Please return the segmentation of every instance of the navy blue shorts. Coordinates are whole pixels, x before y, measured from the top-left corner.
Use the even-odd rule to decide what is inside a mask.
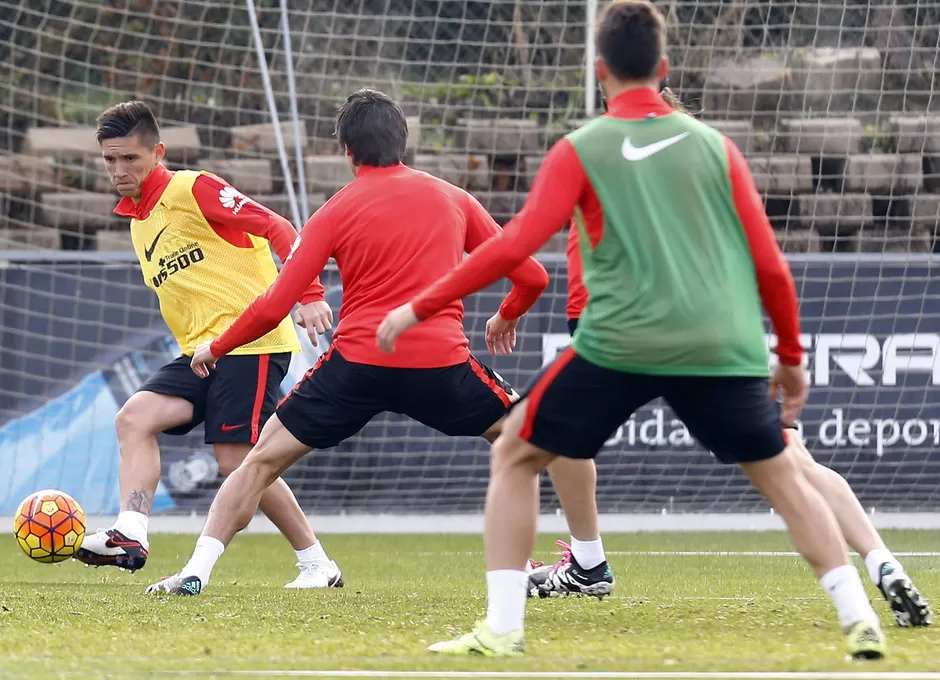
[[[384,412],[403,414],[449,436],[481,436],[507,413],[512,402],[513,389],[496,373],[472,356],[464,363],[447,367],[419,369],[386,367],[350,362],[332,347],[279,404],[276,413],[283,426],[300,442],[314,449],[331,448],[360,431],[373,417]]]
[[[638,408],[662,396],[694,437],[724,463],[754,462],[777,456],[785,447],[778,409],[769,396],[768,380],[764,378],[648,375],[603,368],[583,359],[569,347],[536,378],[523,396],[527,399],[526,417],[520,435],[526,441],[553,454],[573,458],[589,459],[595,457],[605,443]]]
[[[193,373],[190,365],[191,357],[183,355],[159,369],[147,378],[138,390],[152,392],[185,399],[193,405],[193,418],[189,423],[167,430],[166,434],[185,435],[201,423],[205,423],[205,443],[256,443],[262,427],[274,412],[281,394],[280,386],[286,375],[290,364],[291,353],[254,355],[230,355],[219,358],[209,377],[204,379]]]

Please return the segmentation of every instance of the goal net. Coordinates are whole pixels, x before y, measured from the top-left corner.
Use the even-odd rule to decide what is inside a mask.
[[[604,109],[590,72],[590,29],[598,8],[592,0],[289,0],[254,0],[254,17],[242,0],[0,0],[0,481],[0,515],[10,515],[20,498],[40,487],[70,491],[92,514],[118,511],[116,411],[147,375],[178,352],[159,316],[156,299],[143,283],[124,221],[111,215],[116,199],[101,165],[92,127],[97,114],[112,103],[138,97],[152,105],[163,127],[170,168],[207,168],[297,224],[351,179],[331,132],[336,108],[353,89],[372,85],[399,99],[409,119],[408,163],[473,191],[501,223],[516,213],[549,145]],[[654,2],[667,16],[671,87],[692,110],[734,140],[748,158],[779,241],[788,255],[800,294],[811,395],[799,425],[810,450],[847,477],[867,508],[883,511],[940,510],[940,286],[933,254],[940,211],[940,119],[937,96],[940,8],[927,0],[666,0]],[[488,448],[479,440],[447,438],[398,416],[383,416],[336,449],[311,453],[285,476],[309,513],[461,513],[481,510],[488,476]],[[664,404],[654,402],[624,424],[598,457],[598,506],[606,513],[767,512],[738,471],[715,464]],[[567,343],[565,235],[560,233],[539,256],[551,273],[552,286],[524,321],[515,354],[486,358],[483,327],[506,288],[501,285],[466,299],[466,326],[475,352],[520,389]],[[163,473],[154,508],[167,513],[204,512],[221,479],[200,428],[185,438],[160,436]],[[335,313],[339,311],[341,281],[333,269],[324,274]],[[293,380],[309,367],[318,353],[309,344],[293,364]],[[543,511],[558,507],[550,485],[542,487]]]

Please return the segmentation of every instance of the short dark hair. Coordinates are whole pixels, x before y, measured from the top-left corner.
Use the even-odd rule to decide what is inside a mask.
[[[373,89],[363,88],[351,94],[341,108],[336,118],[335,132],[341,147],[349,149],[354,163],[371,166],[384,167],[398,164],[404,156],[408,134],[406,118],[400,106],[391,98],[383,93]]]
[[[104,140],[127,137],[133,135],[138,135],[143,143],[152,146],[160,142],[160,132],[155,116],[147,104],[141,101],[134,100],[117,104],[104,111],[97,119],[97,140],[99,144]]]
[[[656,77],[657,68],[665,50],[665,18],[648,0],[616,0],[606,7],[599,22],[596,37],[597,50],[613,76],[620,80],[644,80]]]

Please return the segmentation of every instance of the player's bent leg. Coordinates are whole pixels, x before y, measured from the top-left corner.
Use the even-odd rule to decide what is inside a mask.
[[[148,593],[166,592],[183,595],[198,595],[208,583],[213,566],[235,534],[247,526],[258,507],[262,494],[285,470],[310,451],[310,447],[297,440],[281,423],[275,414],[265,424],[257,444],[237,469],[223,483],[210,508],[207,521],[192,557],[179,573],[147,588]]]
[[[121,510],[115,525],[109,529],[102,529],[86,536],[74,558],[90,566],[115,566],[132,572],[144,567],[149,553],[149,543],[147,533],[151,503],[159,482],[161,470],[157,434],[190,422],[193,418],[193,404],[182,398],[146,391],[139,391],[130,397],[117,414],[115,422],[120,451],[119,466],[119,478],[121,498]]]
[[[664,396],[691,434],[722,462],[738,464],[754,485],[784,519],[794,545],[809,563],[832,600],[851,655],[857,658],[880,658],[885,652],[885,643],[878,619],[871,606],[857,569],[849,562],[843,537],[831,508],[804,475],[798,450],[787,443],[781,430],[778,407],[768,396],[768,380],[744,377],[677,377],[664,380]]]
[[[800,440],[795,430],[788,428],[783,431],[789,444],[797,455],[804,475],[830,506],[850,547],[863,556],[869,576],[891,607],[896,620],[901,627],[932,625],[932,614],[928,602],[919,592],[901,564],[887,548],[847,481],[838,472],[818,463]]]
[[[846,635],[849,652],[855,658],[881,659],[885,652],[885,642],[877,617],[872,609],[857,570],[848,561],[844,540],[835,517],[827,503],[802,473],[796,451],[789,445],[781,454],[769,459],[741,464],[742,469],[754,485],[784,519],[795,547],[809,563],[834,602],[842,629]]]
[[[333,587],[342,587],[343,583],[340,571],[334,562],[329,559],[306,518],[293,493],[285,481],[279,477],[262,494],[258,507],[287,539],[298,556],[297,567],[299,571],[298,577],[284,587],[291,589],[303,589]],[[224,442],[213,444],[221,475],[226,477],[238,467],[252,449],[252,445],[247,443]]]
[[[583,593],[577,580],[570,583],[564,578],[552,578],[553,573],[560,576],[568,570],[573,558],[584,573],[597,575],[589,587],[600,598],[612,593],[615,581],[607,562],[599,530],[596,500],[596,468],[593,460],[581,460],[558,457],[547,468],[566,517],[571,535],[571,544],[560,541],[555,541],[562,549],[561,560],[554,564],[540,567],[530,572],[529,595],[552,596]],[[568,585],[575,586],[573,591]]]
[[[485,621],[478,623],[472,632],[453,640],[429,646],[431,652],[452,655],[518,656],[525,652],[523,623],[528,580],[525,565],[534,547],[538,509],[538,475],[553,458],[549,453],[530,444],[519,437],[526,405],[523,401],[508,417],[503,432],[492,447],[490,480],[486,500],[484,534],[487,569],[488,611]]]

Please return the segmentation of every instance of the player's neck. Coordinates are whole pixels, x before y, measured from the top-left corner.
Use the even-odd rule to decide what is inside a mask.
[[[605,83],[604,89],[606,101],[610,102],[618,96],[630,90],[638,90],[647,89],[657,94],[659,93],[659,80],[655,81],[618,81]]]

